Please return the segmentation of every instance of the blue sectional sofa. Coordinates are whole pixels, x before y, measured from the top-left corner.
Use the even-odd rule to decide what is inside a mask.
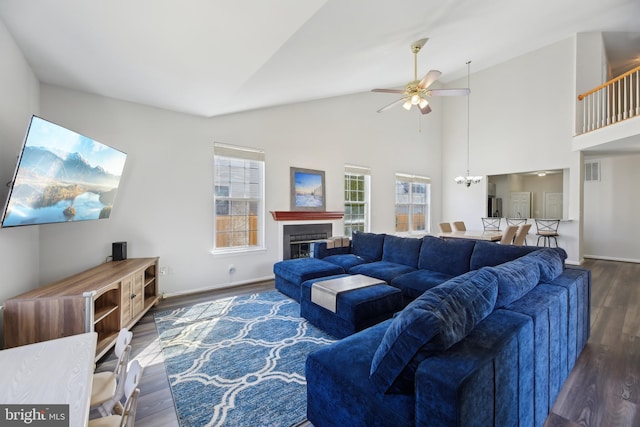
[[[378,278],[401,290],[404,308],[392,318],[349,336],[309,355],[306,365],[308,418],[314,426],[543,426],[557,395],[589,338],[591,278],[589,270],[563,265],[567,253],[557,248],[520,247],[468,240],[444,240],[429,236],[417,239],[370,233],[355,233],[350,247],[329,249],[322,243],[314,245],[314,260],[293,262],[285,261],[274,267],[277,283],[285,283],[284,289],[299,300],[303,282],[325,276],[324,271],[340,271],[344,274],[362,274]]]
[[[321,244],[314,248],[315,259],[340,267],[349,274],[363,274],[382,279],[402,291],[405,307],[393,318],[356,333],[311,354],[306,364],[308,418],[314,426],[542,426],[563,384],[573,367],[589,336],[591,277],[589,270],[563,265],[567,255],[562,249],[512,246],[469,240],[443,240],[430,236],[412,239],[358,232],[349,248],[328,249]]]

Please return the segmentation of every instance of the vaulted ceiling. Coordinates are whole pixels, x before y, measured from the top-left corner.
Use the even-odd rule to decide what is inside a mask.
[[[162,108],[204,116],[213,116],[246,110],[366,91],[376,87],[401,86],[413,77],[413,58],[409,47],[413,41],[425,37],[430,39],[419,55],[418,74],[423,75],[430,69],[442,70],[442,82],[465,76],[467,60],[472,61],[475,72],[581,32],[604,32],[610,63],[620,70],[640,63],[640,36],[638,32],[639,0],[541,0],[534,2],[506,0],[397,0],[393,1],[373,0],[120,0],[98,1],[76,0],[1,0],[0,17],[41,82]]]

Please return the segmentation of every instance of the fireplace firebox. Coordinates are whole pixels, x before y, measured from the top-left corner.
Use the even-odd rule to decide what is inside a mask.
[[[283,260],[310,257],[312,244],[317,241],[326,239],[332,236],[332,223],[323,223],[321,224],[310,224],[288,225],[283,225]]]

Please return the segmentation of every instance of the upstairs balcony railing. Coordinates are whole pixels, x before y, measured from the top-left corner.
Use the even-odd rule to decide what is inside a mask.
[[[635,116],[640,116],[640,66],[631,70],[601,85],[578,96],[578,100],[582,102],[582,133],[584,133],[616,123]]]

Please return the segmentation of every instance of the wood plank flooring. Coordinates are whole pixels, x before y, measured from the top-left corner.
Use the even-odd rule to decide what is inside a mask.
[[[640,427],[640,264],[595,260],[587,260],[582,267],[592,270],[591,335],[587,345],[566,382],[546,422],[544,427]],[[142,380],[136,423],[136,427],[174,427],[179,425],[176,415],[153,318],[153,312],[219,298],[273,289],[273,281],[246,286],[166,299],[148,313],[133,329],[132,356],[138,358],[145,369]],[[116,359],[111,350],[98,364],[98,370],[112,370]]]

